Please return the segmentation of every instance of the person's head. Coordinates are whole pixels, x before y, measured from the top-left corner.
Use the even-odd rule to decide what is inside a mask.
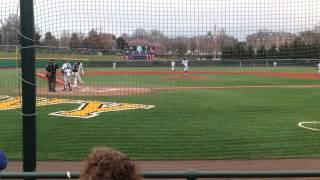
[[[128,156],[118,151],[111,148],[103,147],[97,147],[93,149],[91,153],[90,153],[85,161],[85,164],[80,176],[80,180],[139,180],[142,178],[138,174],[135,164],[129,160]]]
[[[0,171],[5,169],[7,165],[7,158],[5,154],[1,149],[0,152]]]

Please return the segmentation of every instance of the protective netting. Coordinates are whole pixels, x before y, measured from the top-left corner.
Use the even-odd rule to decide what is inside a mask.
[[[194,160],[235,159],[310,158],[319,158],[320,141],[318,111],[319,107],[320,29],[320,0],[224,0],[178,0],[174,1],[120,0],[38,0],[34,1],[37,80],[37,130],[38,160],[82,160],[92,147],[101,145],[110,146],[123,151],[136,160],[171,160],[190,159]],[[0,65],[16,61],[16,35],[14,29],[4,31],[5,24],[1,23],[0,55],[5,59],[0,59]],[[13,96],[18,91],[16,69],[1,69],[1,76],[9,76],[0,81],[0,94]],[[9,6],[0,12],[2,23],[7,17],[17,17],[16,3],[9,4],[3,3]],[[50,60],[59,67],[56,71],[56,85],[49,87],[50,72],[46,67]],[[13,117],[16,123],[20,117],[9,116],[12,111],[0,111],[6,124],[0,128],[8,132],[15,131],[7,129]],[[10,152],[14,158],[19,158],[20,144],[13,148],[17,152]],[[12,150],[9,141],[0,141],[2,147]],[[16,136],[4,135],[1,130],[0,137],[16,140]],[[15,63],[11,67],[17,67]]]
[[[0,3],[0,73],[0,124],[0,149],[4,151],[11,159],[22,159],[21,152],[22,145],[21,136],[21,112],[19,108],[21,103],[20,94],[20,81],[19,58],[20,56],[18,52],[19,38],[16,30],[20,28],[19,23],[20,22],[19,15],[19,4],[15,1],[6,1]],[[4,110],[6,107],[10,107],[13,109],[8,112]]]

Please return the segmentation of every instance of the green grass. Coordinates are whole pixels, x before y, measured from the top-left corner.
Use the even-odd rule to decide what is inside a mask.
[[[185,159],[262,159],[285,158],[320,158],[320,132],[312,131],[298,127],[297,124],[302,121],[319,121],[320,94],[318,88],[292,88],[284,89],[274,88],[260,89],[223,89],[201,90],[183,90],[161,91],[151,94],[136,95],[123,97],[81,97],[81,99],[92,99],[108,102],[137,103],[155,105],[155,108],[147,110],[133,110],[105,113],[100,114],[100,116],[86,120],[71,118],[48,116],[51,112],[74,109],[79,106],[75,104],[58,105],[38,107],[37,128],[38,159],[43,160],[82,160],[94,145],[105,145],[115,147],[127,153],[134,159],[142,160]],[[83,76],[84,80],[89,84],[101,86],[110,85],[149,87],[198,86],[270,85],[297,85],[306,84],[319,85],[319,80],[298,79],[282,77],[269,77],[249,75],[200,75],[214,79],[205,81],[179,80],[165,80],[166,77],[175,75],[106,75],[102,76]],[[10,159],[21,159],[21,120],[18,109],[17,110],[0,111],[0,140],[0,147],[5,150]],[[249,71],[301,72],[316,73],[313,68],[294,68],[284,67],[282,68],[192,68],[192,71],[230,72]],[[3,90],[4,85],[13,89],[17,88],[17,79],[13,70],[2,70],[0,76],[5,80],[0,82],[0,94],[10,95],[10,91]],[[123,68],[116,71],[164,71],[168,68]],[[87,71],[114,71],[110,69],[102,68],[100,69],[87,69]],[[37,86],[46,86],[46,82],[39,80]]]

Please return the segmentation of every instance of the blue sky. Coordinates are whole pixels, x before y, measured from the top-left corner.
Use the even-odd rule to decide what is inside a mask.
[[[94,28],[99,31],[108,32],[118,35],[122,33],[132,33],[134,29],[141,28],[148,30],[157,29],[169,36],[189,36],[200,35],[210,30],[213,31],[216,25],[218,30],[225,29],[226,33],[234,36],[240,39],[244,39],[248,35],[262,29],[266,29],[274,31],[283,31],[295,33],[311,29],[320,21],[320,0],[152,0],[50,0],[35,0],[35,18],[37,27],[43,32],[50,31],[57,35],[64,30],[71,32],[80,32],[85,33]],[[0,17],[4,17],[9,11],[15,13],[16,9],[17,0],[1,0]]]

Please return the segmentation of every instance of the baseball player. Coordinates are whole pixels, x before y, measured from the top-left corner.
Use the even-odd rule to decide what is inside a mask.
[[[171,71],[174,71],[175,67],[175,61],[173,59],[171,62]]]
[[[184,66],[184,74],[187,74],[188,70],[188,61],[185,57],[182,61],[182,65]]]
[[[320,61],[317,65],[318,69],[318,73],[320,74]]]
[[[48,88],[49,92],[56,92],[56,70],[59,68],[57,64],[55,64],[53,59],[51,59],[47,65],[45,69],[47,73],[46,76],[48,80]]]
[[[64,91],[69,90],[71,91],[72,90],[71,88],[72,72],[72,68],[71,64],[67,62],[67,61],[66,59],[63,65],[62,64],[61,72],[63,73],[64,83]]]
[[[82,81],[80,74],[81,71],[81,74],[84,74],[83,66],[81,62],[79,61],[75,63],[74,64],[72,68],[73,78],[73,87],[76,88],[78,87],[78,80],[80,83],[84,83],[84,81]]]

